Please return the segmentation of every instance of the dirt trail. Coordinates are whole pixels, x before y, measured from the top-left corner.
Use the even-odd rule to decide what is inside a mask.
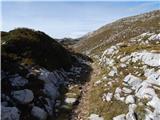
[[[89,102],[90,102],[89,98],[89,94],[91,93],[93,85],[93,82],[96,76],[100,75],[101,72],[99,71],[101,71],[100,68],[93,63],[92,62],[91,66],[93,70],[91,74],[90,79],[83,87],[82,90],[82,96],[79,102],[80,102],[78,106],[77,106],[75,110],[74,108],[72,119],[70,120],[88,120],[89,112]]]

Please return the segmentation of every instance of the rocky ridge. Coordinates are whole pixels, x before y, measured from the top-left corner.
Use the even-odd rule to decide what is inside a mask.
[[[159,71],[160,65],[160,55],[159,51],[160,43],[160,33],[153,33],[147,32],[135,37],[130,39],[126,42],[121,42],[108,48],[102,52],[101,56],[94,54],[93,56],[95,59],[97,64],[103,68],[101,71],[102,73],[98,79],[94,80],[94,87],[92,91],[100,91],[97,95],[97,99],[93,101],[92,97],[96,97],[95,95],[91,96],[89,102],[95,102],[90,104],[90,111],[91,113],[89,119],[92,120],[93,114],[97,114],[101,116],[100,118],[95,118],[95,120],[101,120],[102,118],[106,120],[110,119],[117,120],[156,120],[160,119],[159,106],[160,108],[160,95],[159,97],[160,89],[160,69]],[[108,106],[114,104],[119,101],[119,105],[125,108],[116,108],[119,106],[110,107]],[[108,108],[107,110],[100,107],[96,105],[96,101],[104,107]],[[110,111],[116,112],[109,115]],[[93,93],[88,93],[91,94]]]

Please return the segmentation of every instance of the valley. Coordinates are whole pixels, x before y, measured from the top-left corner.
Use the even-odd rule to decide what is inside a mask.
[[[6,32],[1,32],[2,40],[1,44],[2,50],[2,66],[1,70],[2,86],[1,95],[2,113],[2,120],[84,120],[160,120],[160,10],[156,10],[154,11],[121,19],[106,25],[95,31],[80,38],[73,42],[69,39],[65,39],[59,42],[42,32],[26,28],[20,28]]]

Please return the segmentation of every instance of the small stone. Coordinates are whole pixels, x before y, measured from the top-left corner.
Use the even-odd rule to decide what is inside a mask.
[[[104,120],[104,118],[99,116],[100,115],[95,114],[91,114],[89,118],[89,120]]]
[[[22,76],[15,75],[14,77],[9,79],[9,80],[11,83],[11,85],[16,87],[21,86],[25,86],[28,82],[28,80],[24,78],[20,77]]]
[[[111,88],[112,86],[112,81],[111,81],[107,83]]]
[[[135,104],[130,104],[129,107],[129,111],[126,116],[126,120],[137,120],[136,117],[135,108],[136,110],[137,105]]]
[[[57,87],[53,84],[49,82],[50,83],[45,83],[44,86],[43,92],[49,97],[50,97],[54,100],[59,96],[59,92]]]
[[[1,119],[4,120],[19,120],[20,116],[19,111],[16,107],[6,107],[2,106],[1,109]]]
[[[132,90],[128,88],[124,87],[123,86],[122,91],[127,94],[128,94],[132,92]]]
[[[135,92],[136,94],[135,93],[136,97],[143,99],[141,98],[144,98],[150,100],[151,99],[155,96],[157,96],[154,89],[153,89],[151,84],[150,84],[145,81],[143,81],[136,90]]]
[[[114,76],[117,74],[117,68],[115,67],[113,67],[109,73],[108,74],[108,75],[113,77]]]
[[[134,112],[128,112],[128,114],[126,116],[126,120],[137,120],[136,117],[136,113]]]
[[[107,102],[111,101],[113,94],[114,93],[106,93],[108,94],[104,94],[102,98],[104,100],[102,101],[107,101]]]
[[[124,97],[120,97],[122,96],[120,95],[122,91],[120,87],[117,87],[115,91],[114,98],[117,100],[124,101],[125,98]]]
[[[127,104],[131,104],[135,103],[135,97],[132,95],[130,95],[126,97],[125,103]]]
[[[96,86],[97,85],[103,82],[101,81],[103,80],[100,80],[96,81],[94,85]]]
[[[71,104],[75,103],[77,99],[75,98],[66,98],[65,101],[67,104]]]
[[[22,104],[26,104],[32,101],[34,97],[33,92],[32,91],[28,89],[23,89],[25,90],[20,90],[12,92],[12,95],[14,99],[15,99]]]
[[[132,87],[132,89],[136,89],[140,84],[142,81],[142,80],[137,77],[136,77],[133,75],[130,74],[126,76],[123,81],[128,84],[128,85]]]
[[[150,106],[153,108],[158,112],[158,110],[160,114],[160,99],[156,96],[154,96],[151,101],[150,101],[146,104]]]
[[[125,114],[120,114],[122,115],[119,115],[113,118],[113,120],[127,120],[125,118]]]
[[[47,113],[42,109],[36,106],[34,106],[31,111],[31,114],[36,118],[39,120],[46,120],[47,118]]]
[[[127,65],[123,63],[121,63],[120,66],[122,68],[126,67]]]

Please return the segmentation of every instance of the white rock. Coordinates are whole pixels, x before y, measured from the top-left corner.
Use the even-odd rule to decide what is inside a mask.
[[[137,106],[136,104],[130,104],[129,107],[129,111],[126,115],[126,120],[137,120],[135,114],[135,112],[134,112]]]
[[[113,120],[126,120],[125,114],[120,114],[122,115],[119,115],[113,118]]]
[[[132,95],[128,95],[126,98],[125,103],[128,104],[134,104],[135,102],[135,97]]]
[[[160,34],[155,34],[151,36],[147,39],[150,40],[160,40]]]
[[[152,106],[155,110],[157,112],[160,114],[160,99],[156,96],[154,96],[151,101],[150,101],[146,104]]]
[[[119,59],[123,56],[121,55],[119,55],[118,54],[117,59]]]
[[[129,60],[130,60],[131,57],[128,55],[126,56],[121,58],[120,60],[121,62],[125,62]]]
[[[13,98],[15,99],[22,104],[26,104],[32,101],[34,97],[33,92],[32,91],[28,89],[24,89],[24,90],[13,91],[12,94]]]
[[[126,116],[126,120],[137,120],[134,112],[128,112]]]
[[[143,33],[139,36],[143,37],[148,36],[148,37],[154,35],[156,33],[145,32],[147,33]]]
[[[159,114],[155,111],[153,112],[150,110],[146,108],[145,110],[146,112],[145,116],[145,120],[160,120],[160,114]]]
[[[116,94],[118,93],[119,95],[122,91],[120,87],[117,87],[115,91],[115,95]]]
[[[125,98],[126,97],[121,97],[120,94],[115,94],[114,96],[116,100],[118,100],[124,102]]]
[[[144,66],[143,69],[144,69],[144,73],[145,77],[149,77],[151,75],[155,72],[155,69],[154,68],[150,69],[147,69],[147,66]]]
[[[143,81],[137,88],[135,92],[136,94],[135,95],[139,98],[144,99],[145,98],[149,100],[153,98],[155,96],[157,96],[154,89],[153,89],[151,84],[150,84],[145,81]]]
[[[137,77],[134,76],[130,74],[126,76],[123,81],[128,84],[128,85],[132,87],[132,89],[136,89],[140,84],[142,81],[142,80]]]
[[[65,101],[66,103],[71,104],[75,103],[77,99],[75,98],[66,98]]]
[[[144,106],[143,102],[138,102],[138,106]]]
[[[150,74],[147,78],[147,82],[155,85],[159,85],[160,87],[160,72],[156,71],[158,72],[154,72],[150,73]]]
[[[121,63],[120,66],[122,68],[126,67],[127,65],[123,63]]]
[[[39,120],[46,120],[47,118],[47,113],[42,109],[36,106],[34,106],[31,111],[31,114]]]
[[[117,100],[124,101],[125,98],[124,97],[120,97],[122,96],[120,95],[122,91],[120,87],[117,87],[115,91],[114,98]]]
[[[137,62],[139,60],[143,62],[143,63],[148,65],[151,66],[156,67],[160,66],[160,54],[158,53],[153,53],[145,51],[141,51],[143,52],[134,52],[130,55],[126,56],[120,59],[122,60],[119,61],[124,62],[128,61]]]
[[[144,37],[149,34],[148,33],[148,32],[144,33],[143,33],[139,36]]]
[[[131,89],[124,87],[122,88],[122,92],[127,93],[125,94],[129,94],[133,91]]]
[[[160,40],[160,33],[156,35],[158,36],[155,37],[155,39]]]
[[[137,106],[136,104],[130,104],[129,107],[129,112],[134,112]]]
[[[105,76],[101,79],[106,80],[107,80],[107,76]]]
[[[1,109],[1,119],[4,120],[19,120],[20,116],[19,111],[16,107],[6,107],[2,106]]]
[[[94,85],[96,86],[97,85],[103,82],[101,81],[103,80],[100,80],[96,81]]]
[[[111,47],[107,49],[103,52],[102,57],[106,55],[111,55],[112,53],[112,55],[118,52],[117,48],[118,50],[118,47],[116,46],[111,46]]]
[[[89,118],[89,120],[104,120],[104,118],[99,116],[100,115],[95,114],[91,114]]]
[[[114,60],[106,57],[105,56],[100,59],[100,63],[103,65],[113,66],[114,64]]]
[[[130,61],[131,60],[133,62],[137,62],[139,60],[143,61],[145,64],[152,66],[159,66],[160,65],[159,60],[160,54],[156,53],[152,53],[145,51],[141,51],[143,52],[135,52],[130,55],[126,56],[122,58],[121,57],[121,62],[124,62],[128,60]]]
[[[112,81],[111,81],[107,83],[111,88],[112,86]]]
[[[107,101],[107,102],[111,101],[113,94],[114,93],[108,93],[106,94],[107,93],[103,94],[103,98],[102,96],[103,101]]]
[[[108,73],[108,75],[113,77],[114,76],[117,74],[117,68],[116,67],[112,67],[111,71]]]

